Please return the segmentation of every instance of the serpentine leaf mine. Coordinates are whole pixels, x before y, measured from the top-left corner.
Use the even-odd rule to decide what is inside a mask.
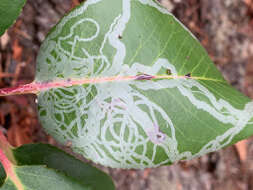
[[[38,58],[36,78],[31,91],[38,94],[38,104],[40,120],[47,132],[56,138],[59,142],[71,144],[72,149],[95,162],[111,167],[124,168],[144,168],[170,164],[179,160],[190,159],[219,149],[234,143],[253,134],[253,104],[249,99],[230,87],[215,67],[205,51],[193,35],[172,15],[153,0],[89,0],[75,9],[61,20],[57,26],[52,30],[42,45]],[[35,89],[38,84],[48,84],[43,88]]]

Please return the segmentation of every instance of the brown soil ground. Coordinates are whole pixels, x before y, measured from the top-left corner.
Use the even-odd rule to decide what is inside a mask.
[[[163,4],[195,34],[207,50],[212,59],[228,81],[236,88],[253,99],[253,0],[161,0]],[[191,161],[181,162],[172,166],[162,167],[154,169],[138,170],[131,170],[111,169],[98,166],[112,176],[118,189],[123,190],[207,190],[215,189],[216,190],[249,190],[253,189],[253,138],[241,143]],[[79,3],[79,0],[28,0],[23,12],[13,27],[0,39],[0,88],[31,82],[33,80],[35,72],[35,61],[40,45],[52,26],[58,22],[61,17]],[[29,95],[6,97],[0,99],[0,129],[7,135],[10,142],[15,146],[33,142],[44,142],[55,144],[57,143],[43,132],[37,118],[35,96]]]

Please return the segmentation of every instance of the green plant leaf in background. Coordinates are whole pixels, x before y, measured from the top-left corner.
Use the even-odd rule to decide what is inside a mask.
[[[7,29],[12,25],[19,15],[26,1],[27,0],[1,0],[0,3],[0,36],[4,33],[6,29]]]
[[[53,28],[41,47],[37,62],[36,84],[47,85],[53,83],[64,83],[65,87],[47,89],[38,93],[38,104],[40,120],[45,130],[61,143],[71,142],[73,150],[94,161],[107,166],[121,168],[143,168],[171,164],[179,160],[190,159],[219,149],[232,144],[253,134],[253,103],[246,97],[234,89],[227,83],[211,61],[206,52],[194,36],[172,15],[153,0],[90,0],[75,9],[61,20],[57,26]],[[74,83],[79,80],[79,84]]]
[[[89,187],[93,190],[104,190],[102,189],[110,190],[114,190],[114,186],[112,180],[108,175],[92,166],[79,160],[57,148],[53,146],[46,144],[27,144],[29,145],[24,145],[15,149],[12,149],[13,154],[18,165],[45,165],[49,168],[51,168],[64,173],[68,176],[70,176],[76,180],[81,184]]]
[[[2,164],[1,163],[0,161],[0,185],[1,187],[4,182],[6,177],[6,174]]]
[[[108,175],[92,166],[78,160],[72,156],[50,145],[44,144],[29,144],[16,148],[12,148],[11,153],[15,164],[10,167],[13,171],[15,175],[12,175],[11,170],[7,170],[7,178],[1,175],[1,179],[5,180],[5,182],[0,189],[17,189],[19,183],[25,189],[48,190],[53,190],[58,189],[65,190],[63,189],[70,190],[80,189],[85,190],[100,190],[104,189],[113,190],[115,189],[113,183],[111,179]]]
[[[16,181],[9,178],[8,177],[6,181],[0,189],[3,190],[23,190],[27,189],[46,190],[53,190],[57,189],[62,190],[91,190],[91,188],[87,186],[85,186],[81,184],[77,181],[69,177],[58,171],[47,168],[44,166],[18,166],[13,169],[14,172],[20,182],[20,186],[17,186],[17,182]]]

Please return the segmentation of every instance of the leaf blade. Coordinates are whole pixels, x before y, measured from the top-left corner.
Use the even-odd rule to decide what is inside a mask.
[[[40,82],[86,78],[126,76],[137,76],[141,73],[152,76],[160,76],[170,71],[172,77],[151,80],[115,81],[111,83],[91,84],[55,88],[40,92],[38,96],[40,119],[45,129],[61,143],[71,142],[74,150],[87,158],[104,165],[122,168],[137,168],[154,167],[175,162],[182,159],[189,159],[227,146],[241,139],[252,135],[252,118],[253,106],[249,99],[229,86],[212,62],[203,48],[193,35],[174,17],[152,0],[124,0],[120,1],[112,0],[91,0],[73,11],[62,20],[53,30],[42,45],[37,64],[36,82]],[[112,4],[113,12],[105,8],[108,3]]]
[[[26,2],[26,0],[1,0],[0,9],[0,36],[4,33],[6,29],[7,29],[12,25],[19,15],[23,7]]]
[[[70,190],[72,189],[77,190],[90,190],[91,188],[82,184],[68,176],[66,176],[62,173],[45,167],[46,166],[16,166],[14,170],[15,173],[20,181],[22,185],[22,187],[17,187],[15,183],[13,182],[11,178],[7,178],[5,182],[1,188],[0,186],[0,189],[6,190],[10,189],[11,190],[33,189],[44,190],[46,189],[51,190],[57,189]]]
[[[82,162],[78,160],[72,156],[64,152],[57,148],[47,144],[30,144],[28,145],[24,145],[12,150],[16,161],[18,165],[45,165],[48,167],[64,173],[69,176],[77,180],[82,184],[90,187],[95,190],[99,190],[105,188],[109,190],[113,190],[114,186],[112,180],[105,173],[86,163]]]

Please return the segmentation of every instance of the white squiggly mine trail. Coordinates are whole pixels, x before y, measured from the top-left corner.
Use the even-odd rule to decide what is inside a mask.
[[[234,137],[240,133],[253,118],[253,102],[248,103],[242,110],[234,108],[230,103],[223,99],[218,99],[205,87],[196,80],[188,78],[176,78],[147,81],[133,81],[108,83],[53,89],[43,92],[39,96],[39,109],[41,121],[48,132],[61,142],[71,141],[73,150],[82,154],[87,158],[107,166],[122,168],[139,168],[154,167],[175,162],[182,159],[189,159],[218,149],[230,144]],[[122,12],[113,18],[110,26],[104,36],[99,51],[95,53],[91,52],[83,44],[81,53],[75,53],[82,43],[89,43],[100,37],[102,31],[101,24],[93,17],[80,19],[71,27],[69,35],[59,37],[55,42],[56,37],[61,34],[63,27],[69,20],[84,14],[88,7],[103,2],[102,0],[90,0],[82,6],[66,16],[49,36],[43,46],[43,51],[39,57],[38,62],[56,63],[54,76],[70,77],[73,71],[75,75],[90,76],[133,76],[143,73],[156,76],[161,69],[170,69],[172,76],[178,76],[177,68],[164,57],[158,58],[151,67],[139,62],[132,63],[131,66],[124,64],[127,53],[127,47],[120,38],[128,26],[131,16],[131,4],[134,0],[122,0]],[[152,91],[163,92],[178,92],[184,100],[190,102],[196,111],[202,111],[211,118],[232,127],[208,142],[196,152],[192,153],[190,150],[182,151],[178,144],[185,139],[178,139],[178,130],[176,119],[160,104],[153,100],[151,95],[147,95]],[[85,38],[75,33],[75,29],[81,25],[89,23],[96,28],[94,32]],[[163,14],[169,13],[151,0],[137,0],[144,6],[150,6],[155,8]],[[114,50],[114,56],[110,58],[107,54],[108,43]],[[43,66],[38,72],[40,77],[51,66]],[[66,62],[68,66],[65,70],[61,68]],[[52,56],[52,52],[56,52],[57,56]]]

